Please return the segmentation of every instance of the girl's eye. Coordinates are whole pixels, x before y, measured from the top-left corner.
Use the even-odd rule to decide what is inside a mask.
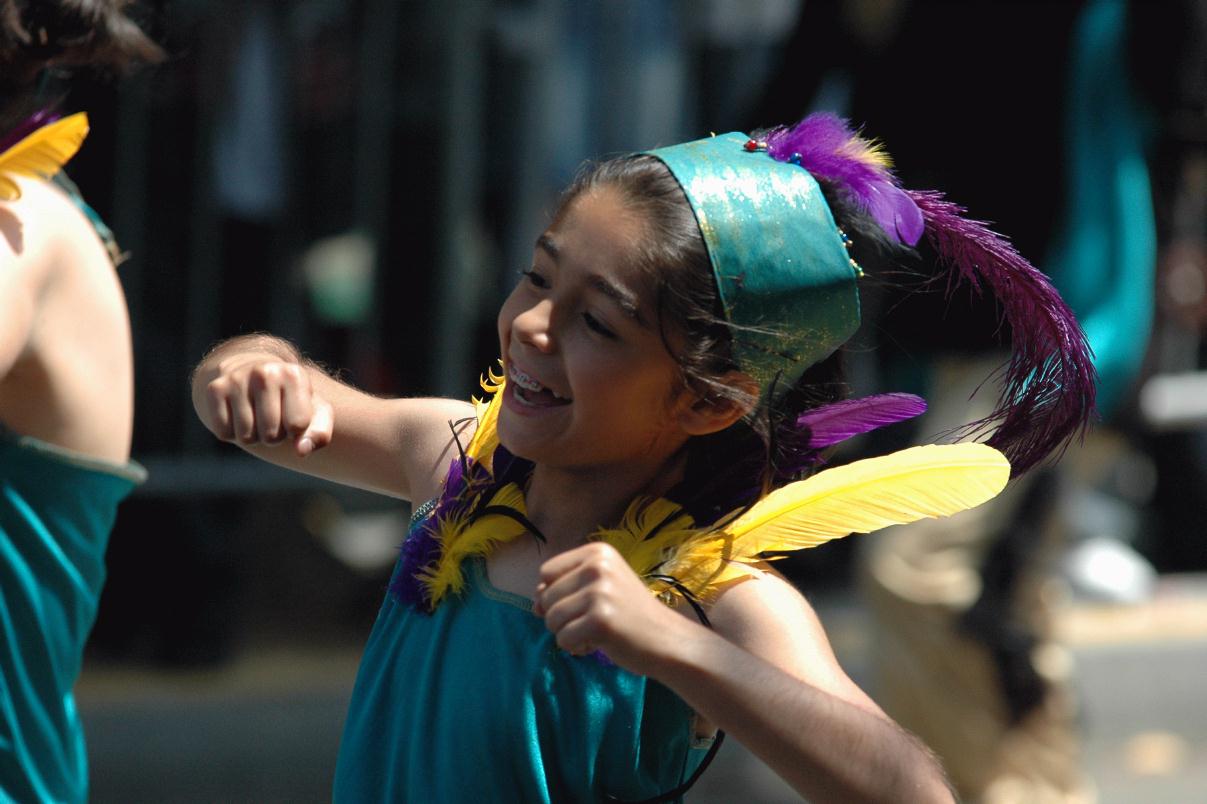
[[[549,285],[547,279],[542,275],[531,269],[521,271],[521,273],[534,287],[541,288],[547,288]]]
[[[589,313],[583,313],[584,320],[589,329],[609,339],[614,339],[618,336],[608,328],[597,319]]]

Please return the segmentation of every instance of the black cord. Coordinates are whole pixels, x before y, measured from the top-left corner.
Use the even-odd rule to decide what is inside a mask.
[[[708,752],[692,775],[683,783],[671,790],[649,798],[635,801],[624,800],[610,795],[605,795],[605,800],[619,804],[662,804],[682,797],[690,788],[694,786],[715,757],[725,737],[724,731],[718,730]]]
[[[698,767],[687,780],[670,790],[649,798],[633,801],[622,799],[606,794],[604,800],[618,804],[661,804],[681,798],[689,789],[695,785],[712,762],[724,740],[725,732],[718,730],[708,751]],[[702,625],[711,629],[711,624],[698,598],[673,576],[652,574],[647,577],[666,583],[676,590],[692,607]]]
[[[473,517],[473,522],[484,516],[492,514],[503,516],[512,519],[520,524],[526,529],[541,543],[546,543],[546,538],[540,530],[525,516],[509,506],[486,505],[475,511]]]

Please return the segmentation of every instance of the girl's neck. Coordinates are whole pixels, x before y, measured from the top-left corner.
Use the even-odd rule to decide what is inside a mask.
[[[662,496],[681,479],[683,472],[683,455],[677,453],[656,466],[638,468],[630,466],[613,469],[566,469],[538,464],[534,467],[526,497],[527,517],[539,528],[556,553],[581,545],[590,534],[602,527],[615,525],[620,521],[631,502],[639,495]]]

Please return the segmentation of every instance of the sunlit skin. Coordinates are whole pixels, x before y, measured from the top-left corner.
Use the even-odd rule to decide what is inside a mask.
[[[129,324],[122,290],[108,252],[77,205],[54,185],[38,180],[17,178],[22,194],[18,200],[0,202],[0,422],[15,432],[120,465],[128,459],[133,431],[133,359]],[[105,388],[105,404],[97,405],[96,389]]]

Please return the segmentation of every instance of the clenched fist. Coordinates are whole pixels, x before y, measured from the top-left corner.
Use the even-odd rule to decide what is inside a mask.
[[[534,613],[542,617],[560,647],[576,655],[600,650],[617,664],[635,673],[650,674],[669,647],[678,639],[678,633],[696,626],[657,600],[616,550],[608,544],[594,542],[559,554],[545,562],[540,569],[541,581],[536,590]]]
[[[308,367],[270,353],[240,353],[212,362],[206,361],[199,369],[193,383],[193,401],[198,414],[205,426],[221,440],[246,446],[291,443],[300,458],[329,444],[334,430],[332,405],[313,391]]]

